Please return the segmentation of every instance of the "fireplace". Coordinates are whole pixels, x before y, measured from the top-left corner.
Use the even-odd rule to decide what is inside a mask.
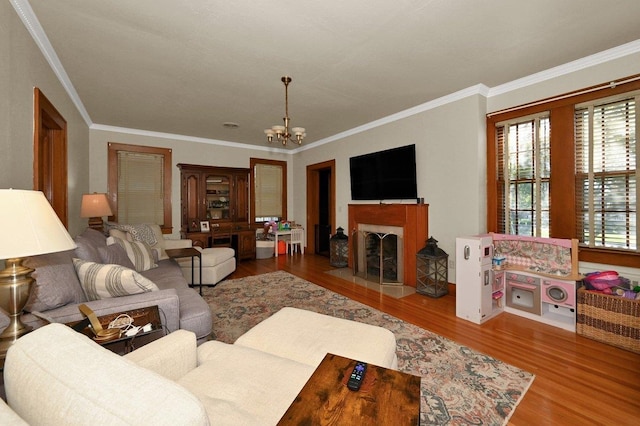
[[[349,237],[351,241],[349,251],[349,266],[360,274],[368,274],[367,280],[379,282],[381,277],[385,284],[397,284],[416,287],[416,254],[424,245],[428,237],[428,204],[349,204]],[[363,259],[368,249],[370,266],[366,266]],[[369,238],[369,249],[365,248],[365,237]],[[392,254],[396,258],[394,262],[387,260]],[[362,239],[362,245],[356,245],[356,241]],[[382,246],[378,246],[375,239],[379,239]],[[395,279],[390,278],[395,273]],[[382,277],[379,276],[382,269]]]
[[[366,224],[358,224],[357,231],[352,239],[355,258],[354,267],[354,274],[367,280],[388,285],[402,285],[404,280],[403,227]]]

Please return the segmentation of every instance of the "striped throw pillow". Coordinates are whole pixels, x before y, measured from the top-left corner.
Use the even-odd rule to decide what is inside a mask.
[[[155,283],[133,270],[119,265],[111,264],[101,264],[74,258],[73,263],[80,282],[88,301],[123,296],[159,290]]]
[[[109,237],[106,244],[109,244],[112,238],[113,241],[125,249],[127,255],[133,264],[136,271],[140,272],[155,268],[158,266],[155,262],[151,248],[146,243],[138,241],[129,241],[114,237]]]

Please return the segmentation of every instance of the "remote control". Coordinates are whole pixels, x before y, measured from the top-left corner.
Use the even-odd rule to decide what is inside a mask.
[[[351,374],[347,383],[348,389],[355,391],[359,390],[361,386],[365,374],[367,369],[367,364],[363,362],[357,361],[355,366]]]

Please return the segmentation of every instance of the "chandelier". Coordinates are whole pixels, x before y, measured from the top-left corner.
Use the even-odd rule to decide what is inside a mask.
[[[291,77],[285,76],[280,79],[285,84],[285,109],[284,126],[280,125],[274,125],[269,129],[263,130],[267,137],[268,142],[273,142],[274,137],[284,145],[285,145],[290,141],[294,141],[299,145],[301,145],[303,138],[306,136],[305,129],[301,127],[294,127],[289,131],[290,118],[288,112],[288,85],[292,81]]]

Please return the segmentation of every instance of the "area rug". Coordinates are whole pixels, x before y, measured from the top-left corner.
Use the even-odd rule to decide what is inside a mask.
[[[396,338],[399,370],[421,377],[421,425],[505,425],[534,379],[534,375],[380,311],[367,306],[283,271],[270,273],[222,282],[213,288],[205,288],[203,296],[210,306],[213,314],[213,338],[231,344],[242,334],[283,307],[289,306],[384,327],[393,332]]]

